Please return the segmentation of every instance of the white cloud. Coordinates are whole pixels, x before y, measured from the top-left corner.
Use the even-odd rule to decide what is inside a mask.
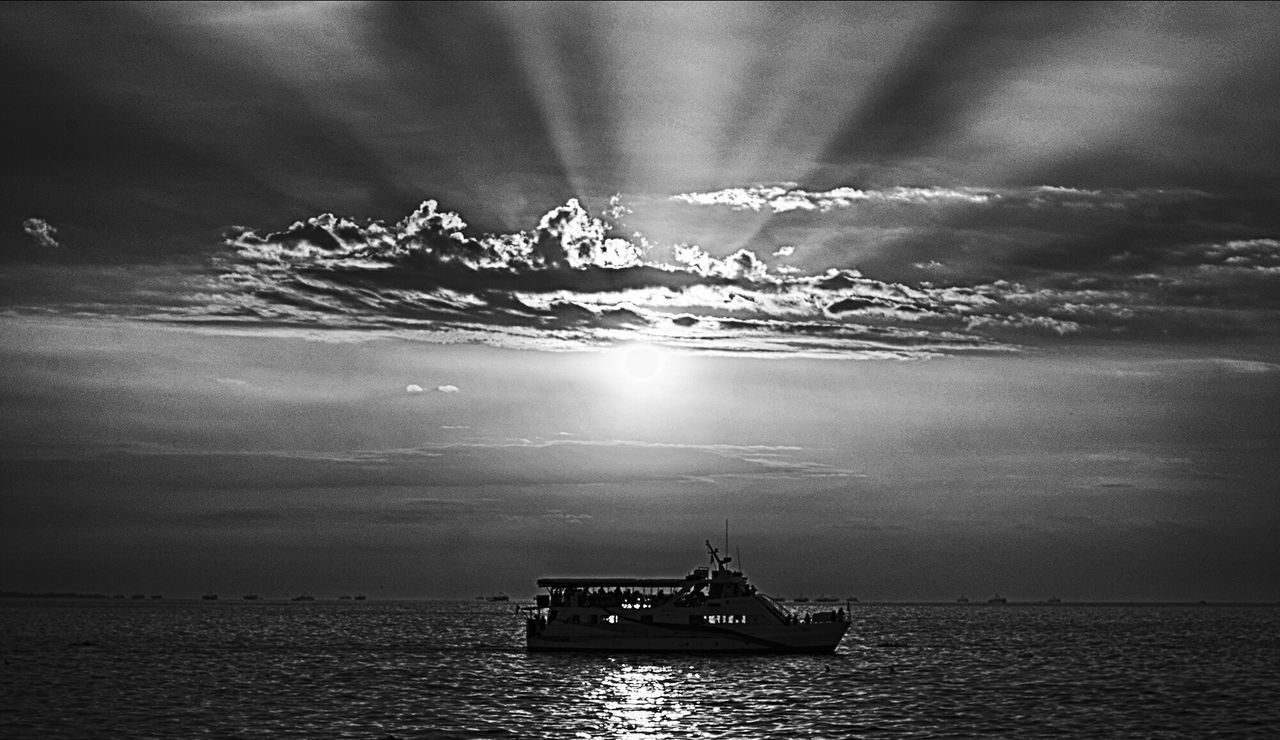
[[[47,222],[39,218],[28,218],[23,223],[23,228],[25,232],[33,238],[40,247],[54,248],[62,246],[56,238],[57,229]]]
[[[865,190],[849,187],[813,192],[798,188],[792,182],[779,185],[761,185],[708,192],[685,193],[672,196],[671,200],[692,205],[711,206],[726,206],[733,210],[746,210],[759,211],[767,207],[773,212],[809,211],[826,212],[836,208],[845,208],[861,203],[935,204],[950,203],[985,204],[1002,196],[997,192],[978,188],[904,187]]]
[[[443,393],[455,393],[459,392],[459,388],[454,385],[441,385],[436,388],[437,391]]]
[[[408,384],[405,389],[406,393],[413,394],[420,394],[424,392],[424,388],[417,384]]]
[[[1280,243],[1273,239],[1202,241],[1157,250],[1158,243],[1109,245],[1078,257],[1059,246],[1041,256],[1060,256],[1068,265],[1052,272],[1000,274],[1001,260],[1020,247],[999,242],[998,218],[1030,231],[1066,222],[1079,224],[1081,207],[1128,224],[1151,207],[1180,210],[1205,194],[1186,191],[1091,191],[1049,187],[994,190],[944,187],[842,188],[812,192],[784,183],[676,196],[675,200],[743,209],[824,210],[860,203],[894,204],[894,219],[917,207],[986,209],[973,239],[997,239],[989,249],[933,255],[932,246],[900,250],[914,258],[901,264],[921,281],[877,280],[852,268],[847,251],[804,247],[809,263],[774,266],[745,247],[723,257],[693,243],[654,244],[640,234],[624,240],[574,199],[546,214],[532,231],[467,236],[463,219],[427,200],[410,216],[391,226],[323,215],[265,235],[241,230],[227,239],[236,256],[223,262],[222,292],[181,315],[190,322],[201,309],[210,321],[317,326],[366,338],[371,329],[433,342],[469,342],[557,352],[640,340],[686,351],[782,356],[916,359],[949,354],[1016,350],[1015,338],[1160,336],[1170,328],[1188,335],[1245,328],[1274,305]],[[771,244],[772,258],[793,256],[798,248]],[[965,282],[966,263],[981,266]],[[456,386],[440,385],[436,392],[458,392]],[[1248,315],[1249,300],[1264,312]]]

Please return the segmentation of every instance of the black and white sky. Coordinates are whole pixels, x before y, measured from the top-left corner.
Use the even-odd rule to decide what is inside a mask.
[[[409,597],[531,592],[538,575],[679,574],[729,519],[747,571],[769,593],[826,592],[869,599],[951,599],[997,592],[1021,599],[1275,600],[1280,597],[1280,51],[1280,6],[1268,3],[8,3],[0,6],[0,147],[0,591],[362,593]]]

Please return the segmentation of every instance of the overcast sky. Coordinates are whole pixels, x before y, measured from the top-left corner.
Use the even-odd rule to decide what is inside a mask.
[[[1280,58],[1276,4],[945,3],[735,4],[19,4],[0,5],[0,148],[0,590],[439,597],[531,593],[537,576],[677,574],[701,561],[701,540],[721,538],[728,518],[746,570],[766,592],[885,599],[1034,599],[1267,600],[1280,592]]]

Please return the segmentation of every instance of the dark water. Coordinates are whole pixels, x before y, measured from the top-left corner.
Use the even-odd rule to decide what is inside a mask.
[[[853,628],[836,655],[819,657],[577,656],[526,654],[522,648],[522,624],[508,605],[479,602],[340,602],[284,603],[80,601],[8,601],[0,604],[0,737],[54,737],[693,738],[911,736],[1039,736],[1138,737],[1280,736],[1280,607],[1150,606],[855,606]]]

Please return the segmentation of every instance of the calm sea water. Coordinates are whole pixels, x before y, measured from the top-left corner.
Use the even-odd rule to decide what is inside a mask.
[[[694,738],[911,736],[1277,736],[1280,732],[1280,607],[1150,606],[854,606],[854,626],[835,655],[810,657],[528,655],[522,648],[523,624],[508,605],[479,602],[356,602],[266,603],[150,601],[8,601],[0,603],[0,737],[49,737]]]

